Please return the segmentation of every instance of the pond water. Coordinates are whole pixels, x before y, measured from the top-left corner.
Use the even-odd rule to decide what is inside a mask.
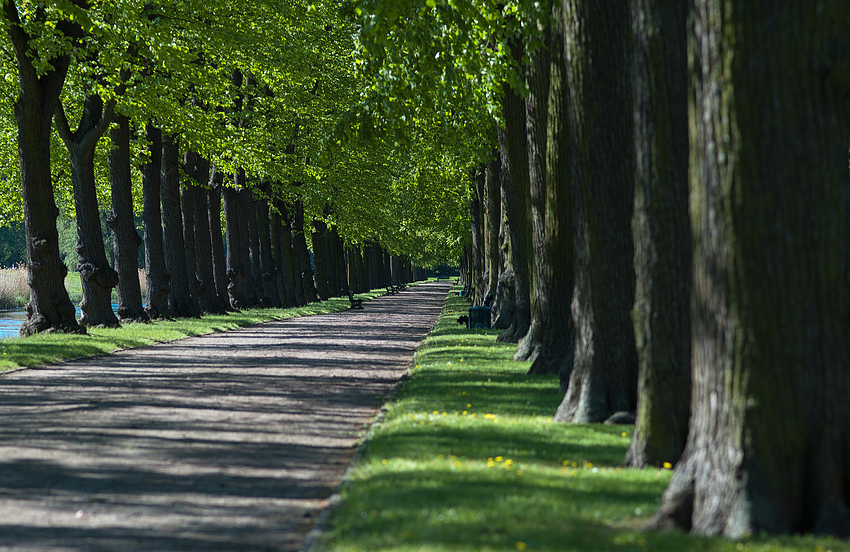
[[[26,317],[24,309],[14,309],[16,310],[0,311],[0,339],[14,338],[19,336],[19,330]],[[78,320],[82,312],[77,305],[75,315]],[[113,311],[117,311],[117,303],[112,304]]]

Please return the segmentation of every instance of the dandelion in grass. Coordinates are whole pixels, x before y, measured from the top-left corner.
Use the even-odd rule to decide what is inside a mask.
[[[502,456],[499,456],[495,457],[495,459],[496,462],[501,462],[503,461],[503,457]]]
[[[663,468],[669,470],[671,470],[673,467],[671,463],[669,462],[664,462],[663,464]]]
[[[518,541],[516,544],[516,549],[519,551],[523,551],[527,550],[528,546],[526,542],[522,541]]]

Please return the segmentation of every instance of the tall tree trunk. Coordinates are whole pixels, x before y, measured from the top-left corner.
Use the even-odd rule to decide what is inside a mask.
[[[634,52],[635,144],[636,162],[633,226],[636,284],[633,317],[639,365],[637,424],[623,465],[641,468],[648,465],[676,464],[686,443],[690,405],[690,304],[692,261],[688,208],[687,1],[632,0]]]
[[[116,119],[117,125],[109,132],[113,147],[109,156],[112,205],[112,212],[107,222],[113,233],[115,268],[118,275],[117,293],[118,299],[117,315],[123,321],[147,321],[149,318],[143,307],[138,269],[139,247],[143,242],[135,227],[132,192],[130,141],[130,124],[128,116],[118,115]]]
[[[497,292],[498,280],[501,268],[499,233],[501,226],[501,183],[500,162],[496,156],[492,161],[485,166],[485,190],[484,213],[485,229],[484,238],[486,283],[485,284],[485,293],[491,308]]]
[[[283,281],[285,302],[286,306],[301,306],[305,304],[303,297],[303,288],[300,295],[297,292],[297,280],[294,270],[294,263],[290,217],[289,211],[283,201],[278,199],[275,204],[280,215],[280,250],[281,266]]]
[[[191,218],[195,238],[193,242],[187,241],[187,249],[191,249],[190,243],[194,243],[195,259],[195,276],[198,282],[197,293],[199,307],[202,312],[209,313],[221,313],[226,311],[224,301],[220,298],[216,288],[214,269],[215,258],[212,247],[215,237],[211,235],[210,220],[208,214],[208,191],[199,186],[209,184],[211,177],[211,166],[209,161],[195,152],[189,151],[183,156],[187,174],[195,181],[188,183],[183,193],[192,195],[191,203],[192,207]],[[184,219],[189,216],[186,212],[186,204],[184,201]],[[221,241],[220,231],[217,240]]]
[[[470,204],[470,218],[472,241],[470,248],[470,258],[471,296],[472,304],[476,306],[484,305],[484,253],[483,218],[482,213],[483,209],[484,171],[479,169],[475,173],[473,177],[473,198]]]
[[[247,245],[247,234],[245,226],[242,222],[242,215],[238,190],[232,187],[222,187],[222,194],[224,202],[226,248],[226,262],[228,282],[227,289],[229,301],[232,308],[239,309],[248,307],[245,293],[247,269],[244,263],[245,256],[243,252]]]
[[[566,71],[570,93],[569,145],[575,183],[579,189],[576,219],[576,276],[573,304],[576,337],[575,356],[567,392],[556,414],[555,420],[585,423],[602,421],[615,412],[636,410],[637,358],[631,312],[634,302],[634,275],[631,224],[633,201],[634,139],[633,135],[630,66],[630,17],[628,4],[622,2],[600,3],[589,0],[569,0],[563,5],[567,38]]]
[[[331,296],[330,293],[329,282],[330,278],[329,271],[331,261],[328,257],[327,238],[327,225],[322,221],[317,219],[312,222],[313,230],[312,234],[313,254],[315,269],[315,277],[317,292],[320,299],[325,300]]]
[[[227,275],[227,266],[221,224],[221,201],[222,187],[224,174],[214,167],[210,180],[210,189],[206,194],[206,215],[208,220],[212,261],[213,277],[217,299],[225,311],[231,309],[227,288],[229,281]]]
[[[345,254],[344,244],[343,240],[340,236],[336,227],[332,227],[330,232],[334,253],[334,257],[336,265],[336,286],[337,296],[345,297],[349,288],[350,288],[347,276]]]
[[[278,308],[282,306],[281,300],[278,291],[276,276],[278,269],[272,254],[272,235],[269,202],[270,185],[266,182],[263,186],[262,195],[256,199],[257,222],[260,256],[260,268],[262,281],[263,301],[264,306]],[[276,231],[279,240],[279,227]]]
[[[78,271],[81,279],[82,295],[80,325],[118,327],[119,322],[111,306],[111,291],[118,283],[118,274],[109,265],[104,246],[94,169],[94,160],[96,144],[106,131],[112,118],[112,109],[106,109],[99,95],[87,95],[83,101],[83,112],[77,130],[72,132],[61,103],[57,106],[56,127],[69,153],[76,216],[77,236]]]
[[[163,231],[161,211],[161,191],[162,145],[161,130],[149,123],[146,128],[146,140],[149,144],[148,148],[149,162],[141,167],[142,176],[146,287],[145,311],[151,319],[165,318],[173,315],[170,310],[168,300],[171,290],[171,277],[166,268],[163,241]]]
[[[16,123],[26,239],[28,284],[30,288],[30,299],[26,307],[27,318],[20,328],[21,335],[25,336],[49,330],[64,332],[85,333],[86,329],[76,321],[74,307],[64,286],[67,269],[60,259],[56,223],[59,212],[55,202],[51,175],[50,144],[53,117],[70,63],[69,55],[59,55],[49,60],[48,68],[40,76],[32,61],[30,41],[34,39],[28,35],[21,24],[15,0],[9,0],[1,6],[8,23],[6,30],[13,46],[18,68],[19,94],[14,106]],[[61,19],[55,27],[71,39],[82,35],[80,26]]]
[[[185,183],[180,188],[182,224],[186,271],[186,275],[193,298],[200,314],[201,310],[199,294],[203,291],[201,280],[197,277],[198,269],[196,246],[196,235],[194,219],[194,212],[196,208],[197,187],[189,183]]]
[[[241,204],[243,211],[243,219],[246,223],[248,240],[246,252],[247,256],[243,261],[248,269],[247,278],[249,285],[246,289],[246,297],[250,306],[260,306],[264,295],[261,265],[260,243],[257,222],[256,202],[254,196],[253,190],[249,188],[244,176],[244,171],[240,170],[242,177],[242,187],[240,191]]]
[[[166,267],[171,276],[171,292],[168,299],[169,308],[177,317],[196,317],[200,314],[196,299],[190,286],[186,263],[181,204],[179,168],[179,148],[176,135],[163,136],[162,159],[162,179],[161,202]]]
[[[690,93],[690,206],[694,251],[692,326],[692,407],[687,445],[653,522],[655,526],[676,525],[703,534],[737,537],[760,533],[850,533],[850,361],[850,298],[843,264],[848,246],[845,199],[850,111],[848,16],[845,3],[837,0],[814,3],[735,3],[696,0],[693,32],[689,44],[692,89]]]
[[[571,164],[569,141],[569,92],[566,81],[564,20],[560,11],[553,11],[547,31],[549,46],[534,53],[527,80],[531,93],[527,99],[527,126],[532,208],[534,268],[531,328],[519,349],[527,348],[527,355],[518,349],[517,355],[532,361],[529,374],[559,373],[566,381],[572,368],[575,335],[571,312],[572,293],[574,285],[573,208]]]
[[[532,256],[531,245],[531,234],[528,159],[525,132],[526,127],[524,101],[506,85],[501,107],[506,129],[499,129],[499,139],[504,177],[502,190],[505,200],[505,209],[511,234],[514,292],[513,316],[510,326],[499,334],[497,341],[517,343],[526,334],[530,326],[531,309],[530,300],[530,278],[529,267]]]
[[[297,200],[293,206],[292,238],[293,250],[298,261],[297,269],[300,273],[301,285],[303,289],[304,299],[307,303],[313,303],[318,301],[317,293],[314,282],[314,274],[310,262],[310,257],[306,242],[304,220],[304,212],[301,200]]]
[[[493,328],[503,330],[509,327],[512,319],[515,300],[515,286],[512,255],[511,234],[507,212],[504,188],[509,185],[508,176],[499,159],[500,173],[499,183],[500,189],[500,215],[499,238],[499,268],[498,279],[494,299],[491,305],[491,318]]]
[[[270,203],[269,218],[270,253],[272,257],[272,261],[275,268],[274,273],[274,284],[276,292],[282,307],[290,307],[294,306],[294,302],[290,303],[287,298],[287,291],[286,276],[283,265],[282,234],[282,222],[280,214],[274,206],[276,199],[273,199]]]

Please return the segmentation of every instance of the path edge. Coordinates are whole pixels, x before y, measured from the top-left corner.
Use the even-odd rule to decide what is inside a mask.
[[[312,549],[320,542],[322,537],[328,532],[329,522],[332,515],[342,503],[341,492],[349,483],[352,472],[357,468],[365,453],[365,450],[375,431],[380,426],[388,411],[388,406],[397,396],[402,386],[409,377],[415,362],[416,355],[424,342],[434,330],[445,307],[451,288],[449,286],[439,313],[430,329],[417,346],[416,350],[407,367],[394,386],[386,393],[380,410],[369,424],[366,432],[361,439],[349,464],[344,473],[341,481],[334,492],[327,500],[327,504],[317,517],[316,522],[297,552],[319,552]]]

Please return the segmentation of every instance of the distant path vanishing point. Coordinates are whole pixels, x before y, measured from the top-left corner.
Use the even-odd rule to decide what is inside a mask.
[[[448,282],[418,284],[398,294],[367,301],[363,310],[298,318],[45,367],[23,370],[0,376],[0,550],[103,552],[193,550],[250,551],[298,550],[345,473],[357,443],[408,366],[417,346],[431,329],[448,293]]]

